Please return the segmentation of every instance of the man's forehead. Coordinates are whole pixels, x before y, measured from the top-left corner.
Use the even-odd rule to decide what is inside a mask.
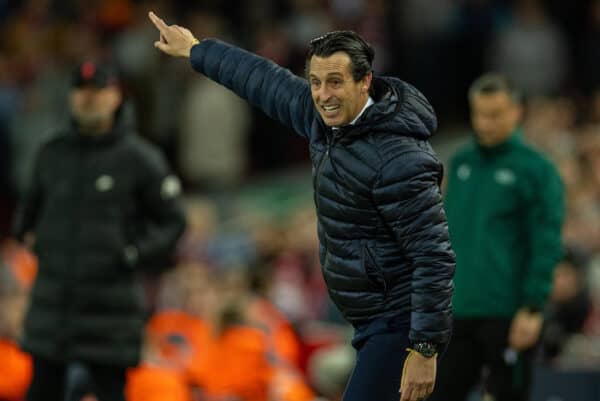
[[[326,57],[312,56],[310,64],[310,69],[309,71],[311,75],[324,76],[332,74],[338,74],[345,75],[350,73],[350,65],[351,63],[350,58],[345,52],[338,52]]]
[[[512,106],[514,103],[509,94],[505,92],[495,92],[491,93],[480,93],[473,96],[472,100],[472,104],[476,106],[485,106],[494,107],[492,106],[501,107]]]
[[[72,92],[85,92],[104,93],[117,90],[118,92],[119,88],[115,85],[99,86],[92,83],[88,84],[86,84],[78,86],[76,86],[72,88]]]

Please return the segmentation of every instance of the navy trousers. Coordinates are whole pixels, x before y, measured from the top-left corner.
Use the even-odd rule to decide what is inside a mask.
[[[357,350],[357,358],[355,366],[348,383],[342,401],[398,401],[400,397],[399,390],[404,362],[408,354],[406,350],[409,346],[408,333],[406,329],[398,332],[375,334],[367,338],[362,342],[354,345]]]

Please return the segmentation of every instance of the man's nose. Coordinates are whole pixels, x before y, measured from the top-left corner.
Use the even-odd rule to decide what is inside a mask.
[[[322,85],[317,92],[317,97],[321,103],[322,102],[327,102],[331,96],[330,91],[328,90],[326,85]]]

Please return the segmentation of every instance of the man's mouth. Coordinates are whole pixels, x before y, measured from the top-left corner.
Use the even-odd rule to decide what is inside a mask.
[[[332,112],[338,110],[340,107],[340,105],[322,105],[321,108],[326,112]]]

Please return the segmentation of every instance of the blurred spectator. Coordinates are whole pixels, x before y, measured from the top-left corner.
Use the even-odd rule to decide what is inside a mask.
[[[190,81],[187,94],[184,98],[181,110],[181,123],[179,132],[177,153],[178,163],[184,182],[192,188],[207,190],[223,189],[240,183],[246,171],[247,165],[246,144],[250,120],[250,111],[248,105],[233,93],[206,78]]]
[[[272,349],[276,356],[282,363],[296,368],[300,368],[300,341],[292,325],[288,319],[268,298],[268,290],[270,277],[264,274],[256,274],[256,271],[261,269],[255,266],[247,274],[247,285],[250,295],[246,308],[246,317],[250,323],[263,329],[267,334],[271,342]]]
[[[306,45],[310,40],[327,32],[333,28],[333,24],[323,3],[319,0],[290,0],[291,10],[286,21],[285,26],[288,31],[288,36],[296,49],[304,49]]]
[[[10,269],[14,277],[23,288],[30,289],[37,273],[37,258],[28,249],[18,242],[11,239],[7,239],[0,243],[0,258],[5,262],[8,269]]]
[[[126,399],[129,401],[191,401],[194,399],[192,393],[184,376],[168,368],[157,366],[142,365],[128,372],[126,392]]]
[[[355,355],[351,346],[347,345],[339,345],[331,347],[324,348],[314,353],[311,357],[308,369],[308,375],[311,382],[319,393],[325,397],[328,401],[341,401],[342,399],[346,384],[350,378],[355,361]]]
[[[575,102],[571,99],[567,97],[558,97],[546,98],[538,97],[530,100],[527,105],[527,114],[523,126],[526,139],[552,158],[554,161],[558,162],[573,155],[576,151],[577,141],[577,137],[575,133],[575,126],[577,122],[577,112]]]
[[[377,54],[377,58],[373,64],[373,70],[380,74],[388,73],[392,64],[392,55],[389,50],[390,48],[390,42],[388,34],[387,25],[386,2],[383,0],[369,1],[368,6],[363,3],[363,9],[359,17],[354,25],[356,32],[365,38],[372,46]]]
[[[315,235],[317,228],[316,214],[312,208],[299,208],[289,218],[284,237],[285,241],[276,258],[273,259],[273,273],[271,277],[270,296],[273,301],[297,326],[312,320],[327,319],[327,308],[329,304],[318,258],[318,241]]]
[[[448,33],[454,21],[458,9],[456,3],[451,0],[409,0],[401,2],[398,9],[398,20],[401,33],[416,44],[426,42],[430,39]]]
[[[296,340],[287,322],[266,300],[258,298],[248,292],[248,284],[242,271],[232,270],[211,275],[199,265],[185,265],[177,268],[171,276],[171,290],[181,297],[180,309],[164,310],[153,317],[148,326],[148,346],[144,365],[130,373],[128,392],[131,396],[130,401],[141,400],[140,395],[160,386],[166,390],[170,387],[163,383],[186,382],[189,388],[196,388],[195,393],[203,400],[220,400],[232,397],[250,401],[272,400],[277,401],[310,400],[314,397],[311,390],[307,387],[295,366],[298,351],[293,349]],[[146,381],[143,377],[155,377]]]
[[[581,333],[570,336],[564,344],[562,352],[557,359],[556,364],[561,367],[566,368],[575,368],[579,369],[586,368],[596,369],[600,363],[600,259],[596,256],[589,262],[587,274],[585,275],[586,283],[589,289],[591,304],[590,312],[585,322]]]
[[[17,344],[17,340],[20,336],[22,324],[22,319],[24,314],[28,291],[18,281],[0,258],[0,353],[1,357],[0,368],[0,400],[7,401],[21,401],[25,399],[25,395],[32,376],[32,364],[31,357],[22,351]]]
[[[561,263],[555,268],[552,292],[545,313],[545,327],[542,342],[544,358],[550,362],[560,354],[569,337],[581,332],[591,309],[590,298],[585,283],[588,262],[587,257],[583,252],[573,247],[568,247]]]
[[[232,92],[205,78],[190,80],[180,108],[178,137],[177,142],[177,161],[185,183],[192,188],[206,190],[222,189],[238,184],[244,176],[247,166],[247,138],[250,128],[250,107]],[[223,22],[218,16],[207,14],[193,14],[191,19],[192,29],[198,28],[203,34],[210,37],[222,36]]]
[[[156,97],[155,90],[159,89],[154,81],[154,76],[160,60],[156,53],[143,44],[154,37],[154,32],[144,22],[147,7],[155,7],[161,9],[159,2],[154,1],[149,4],[144,3],[138,4],[109,4],[105,5],[109,12],[111,7],[131,7],[132,16],[126,16],[130,21],[122,27],[122,31],[116,36],[113,46],[115,60],[119,67],[134,102],[139,128],[142,133],[156,142],[163,144],[168,143],[174,132],[174,127],[169,127],[160,120],[165,113],[161,109],[155,108],[154,102]],[[161,93],[160,95],[169,97],[170,92]],[[173,90],[179,89],[179,85],[174,85]]]
[[[500,29],[490,49],[491,68],[506,75],[529,96],[555,94],[562,88],[568,71],[567,57],[567,44],[563,35],[558,27],[548,18],[542,4],[539,0],[518,0],[513,9],[513,18],[506,26]]]
[[[105,0],[100,3],[98,9],[98,25],[106,32],[113,32],[118,31],[131,24],[134,17],[135,10],[131,0]]]
[[[191,380],[207,395],[209,399],[223,397],[229,394],[250,401],[272,400],[283,401],[301,400],[310,401],[315,397],[305,383],[297,368],[298,348],[297,340],[285,318],[263,298],[258,298],[249,292],[244,273],[240,271],[230,271],[220,277],[218,284],[211,289],[218,295],[218,301],[214,305],[217,309],[212,320],[208,321],[213,331],[211,336],[202,351],[202,355],[192,367]]]
[[[600,166],[600,138],[594,129],[583,129],[577,140],[575,149],[579,163],[579,179],[576,186],[572,188],[569,197],[570,204],[569,217],[565,226],[564,235],[565,241],[579,245],[589,252],[596,253],[600,251],[600,202],[600,194],[599,190],[600,176],[596,168]]]
[[[190,197],[185,200],[185,209],[187,224],[186,230],[181,239],[178,247],[177,258],[180,263],[206,263],[210,262],[210,258],[208,254],[208,248],[210,243],[218,234],[217,228],[219,223],[217,205],[208,198],[202,198],[196,197]]]
[[[136,364],[139,358],[144,313],[136,271],[159,272],[167,267],[176,242],[184,228],[184,218],[179,204],[180,184],[176,177],[170,174],[160,152],[136,136],[125,105],[116,73],[110,67],[86,60],[74,72],[69,104],[72,123],[43,146],[37,156],[28,193],[21,203],[15,223],[15,237],[21,242],[33,242],[39,265],[25,324],[23,346],[34,358],[34,377],[27,396],[27,400],[62,401],[67,370],[71,362],[83,363],[94,379],[94,392],[100,401],[124,400],[125,369]]]

